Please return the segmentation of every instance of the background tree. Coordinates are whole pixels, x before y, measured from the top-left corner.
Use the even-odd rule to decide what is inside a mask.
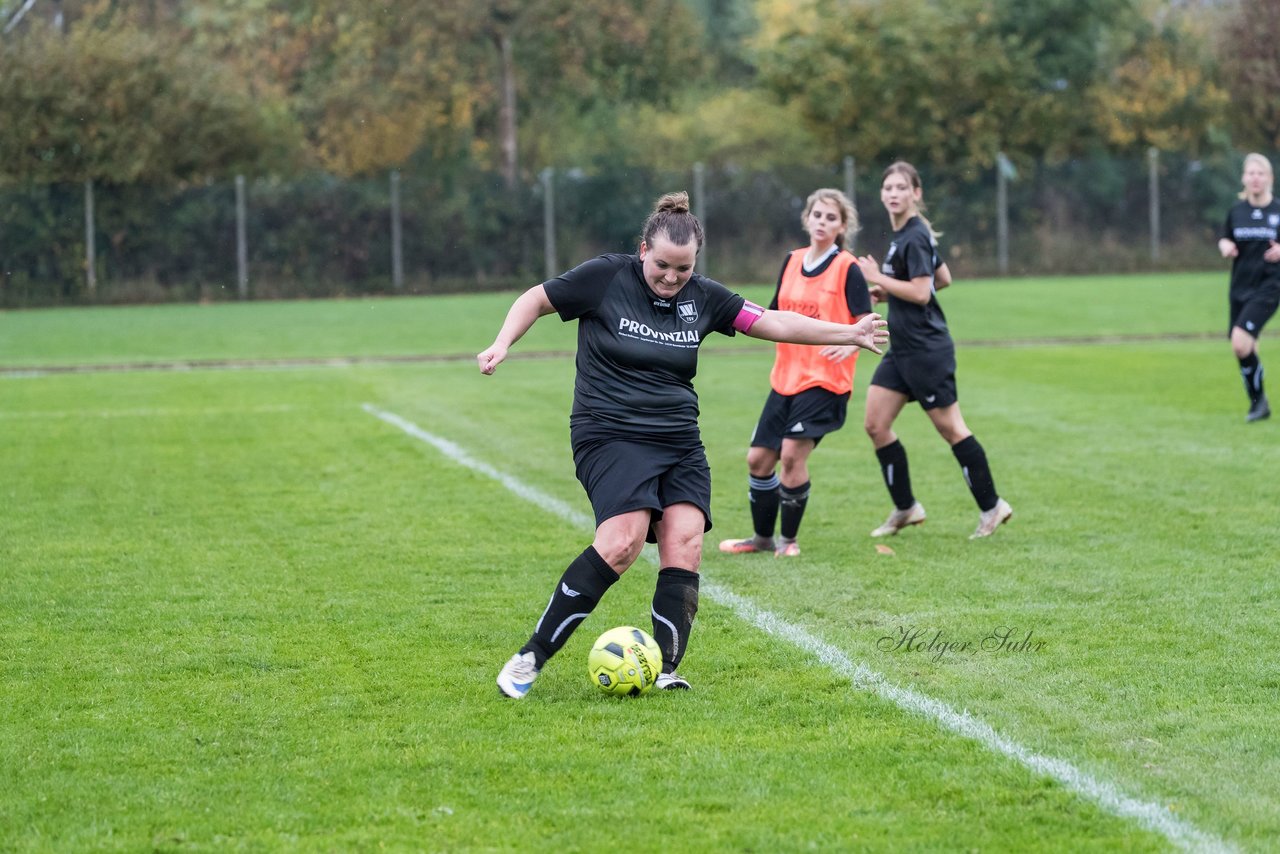
[[[849,152],[866,161],[883,161],[897,157],[986,167],[1000,146],[1045,148],[1060,141],[1046,136],[1038,123],[1043,98],[1033,57],[1015,35],[1000,34],[991,4],[974,0],[940,3],[933,0],[905,0],[889,4],[851,0],[808,0],[798,5],[782,0],[761,0],[762,21],[757,46],[763,84],[783,102],[797,102],[811,129],[832,159]]]
[[[1280,4],[1272,0],[1236,0],[1224,8],[1217,44],[1217,54],[1224,84],[1230,94],[1232,104],[1231,115],[1237,143],[1244,148],[1274,149],[1280,146]]]
[[[0,115],[5,115],[5,129],[0,135],[0,176],[39,183],[94,181],[122,184],[138,182],[169,183],[229,174],[236,169],[276,169],[289,157],[291,126],[275,105],[252,100],[242,84],[217,64],[170,41],[124,26],[76,26],[64,35],[42,24],[0,44]]]
[[[580,128],[600,125],[635,105],[670,105],[678,92],[702,77],[709,66],[698,48],[702,29],[683,0],[490,0],[482,3],[467,3],[484,35],[498,47],[488,67],[500,94],[497,109],[480,118],[480,126],[493,128],[499,141],[501,171],[508,182],[518,177],[522,152],[532,152],[541,163],[557,163],[556,150],[573,147]],[[535,130],[532,138],[522,141],[517,127],[523,124]]]
[[[1229,114],[1229,100],[1226,92],[1213,81],[1209,67],[1197,44],[1184,32],[1168,28],[1140,39],[1112,71],[1106,84],[1095,88],[1096,105],[1093,120],[1111,150],[1122,152],[1142,151],[1149,147],[1195,155],[1205,149],[1221,133]]]

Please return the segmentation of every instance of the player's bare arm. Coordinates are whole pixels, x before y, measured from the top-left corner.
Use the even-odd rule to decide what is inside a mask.
[[[815,319],[790,311],[765,310],[746,334],[756,338],[777,342],[804,344],[854,346],[881,354],[883,345],[887,344],[889,339],[888,324],[879,314],[873,313],[866,314],[853,324],[843,324]]]
[[[868,283],[883,293],[890,294],[904,300],[922,305],[928,304],[933,292],[933,279],[929,276],[923,276],[904,281],[892,278],[881,272],[880,265],[872,255],[858,257],[858,265]]]
[[[484,351],[477,355],[478,366],[482,374],[491,375],[499,364],[505,360],[510,347],[524,335],[539,318],[555,311],[541,283],[529,289],[517,298],[509,310],[505,320],[493,344]]]

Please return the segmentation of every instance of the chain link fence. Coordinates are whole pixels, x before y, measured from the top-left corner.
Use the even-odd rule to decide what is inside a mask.
[[[700,265],[704,272],[731,285],[775,281],[784,251],[807,243],[799,218],[807,194],[821,186],[852,190],[863,224],[854,248],[880,256],[888,242],[889,224],[879,200],[880,168],[847,160],[840,164],[759,171],[694,166],[672,174],[637,168],[545,170],[527,183],[508,188],[497,174],[477,170],[411,171],[356,181],[318,175],[295,180],[249,179],[244,182],[243,243],[238,243],[235,181],[177,188],[110,186],[0,186],[0,306],[16,306],[448,292],[522,288],[602,251],[635,251],[640,225],[661,193],[687,188],[706,227],[707,243]],[[1238,190],[1242,154],[1228,151],[1204,159],[1164,151],[1145,158],[1092,157],[1057,163],[1034,162],[1012,155],[1003,194],[995,170],[960,171],[919,163],[928,211],[951,267],[958,277],[1212,268],[1220,265],[1214,246],[1218,229]],[[997,199],[1007,198],[1004,228]]]

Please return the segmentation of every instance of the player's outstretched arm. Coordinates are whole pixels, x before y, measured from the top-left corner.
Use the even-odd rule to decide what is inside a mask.
[[[843,324],[820,320],[789,311],[765,310],[746,333],[753,337],[776,342],[823,345],[853,345],[879,354],[889,338],[888,325],[879,314],[871,313],[864,315],[854,324]]]
[[[544,285],[540,284],[531,288],[518,297],[512,305],[500,330],[492,345],[484,351],[477,355],[478,366],[482,374],[491,375],[498,365],[506,359],[510,347],[524,335],[539,318],[555,311],[545,292]]]

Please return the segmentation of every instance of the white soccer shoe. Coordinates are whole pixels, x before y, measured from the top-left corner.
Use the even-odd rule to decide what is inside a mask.
[[[655,682],[655,687],[661,690],[689,690],[691,686],[684,678],[673,672],[674,673],[660,673]]]
[[[884,524],[873,530],[870,535],[874,537],[881,537],[895,535],[905,527],[922,524],[926,519],[926,513],[921,503],[917,500],[911,507],[904,510],[895,509],[889,516]]]
[[[990,510],[981,513],[980,522],[970,539],[977,539],[989,536],[1001,525],[1009,520],[1013,514],[1011,506],[1003,499],[999,499],[996,505]]]
[[[527,693],[538,676],[540,671],[535,665],[535,658],[533,652],[527,652],[522,654],[517,653],[503,666],[497,677],[497,685],[504,696],[514,699],[522,699]]]

